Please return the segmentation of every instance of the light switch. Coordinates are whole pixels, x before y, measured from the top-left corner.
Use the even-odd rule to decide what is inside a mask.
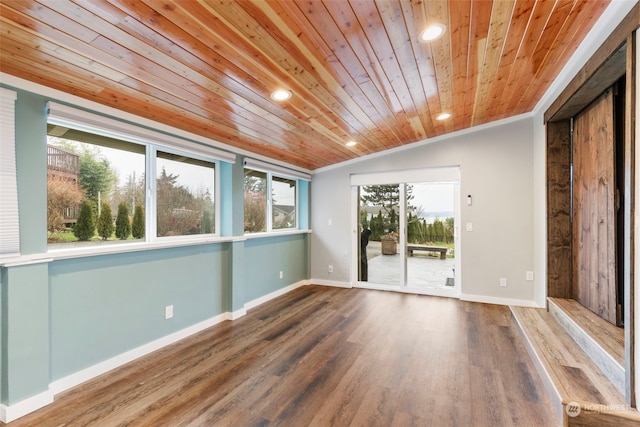
[[[466,225],[466,231],[468,232],[472,232],[473,230],[473,223],[469,222],[467,222]]]

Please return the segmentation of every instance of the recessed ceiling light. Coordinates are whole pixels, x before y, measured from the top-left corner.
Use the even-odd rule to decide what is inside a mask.
[[[358,144],[357,143],[356,141],[350,141],[345,144],[348,147],[352,147]]]
[[[271,98],[276,101],[283,101],[289,99],[292,95],[291,91],[279,89],[271,93]]]
[[[419,40],[422,42],[429,42],[435,40],[444,34],[446,28],[445,24],[437,23],[429,26],[423,31],[420,33]]]
[[[445,120],[451,117],[451,114],[449,113],[442,113],[436,117],[436,120],[440,121]]]

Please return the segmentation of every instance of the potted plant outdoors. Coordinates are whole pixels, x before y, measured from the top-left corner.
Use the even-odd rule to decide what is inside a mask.
[[[398,233],[392,232],[381,237],[381,250],[383,255],[393,255],[397,254]]]

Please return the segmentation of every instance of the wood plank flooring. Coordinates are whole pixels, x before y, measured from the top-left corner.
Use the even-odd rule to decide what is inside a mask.
[[[36,426],[393,426],[552,426],[560,423],[507,307],[474,303],[442,298],[368,290],[305,286],[253,309],[244,318],[220,324],[96,378],[57,396],[54,403],[11,423],[9,427]]]

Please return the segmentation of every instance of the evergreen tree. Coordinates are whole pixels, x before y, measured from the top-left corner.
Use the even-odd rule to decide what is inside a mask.
[[[214,210],[212,209],[205,209],[203,213],[203,230],[204,234],[210,234],[214,232]]]
[[[416,243],[418,242],[417,237],[418,231],[417,227],[418,225],[417,218],[413,217],[412,213],[410,212],[408,213],[407,224],[407,241],[410,243]]]
[[[109,162],[100,152],[99,147],[89,144],[82,144],[82,151],[79,158],[79,168],[78,183],[83,190],[87,198],[95,204],[98,202],[100,192],[104,198],[112,188],[116,180],[116,175]]]
[[[360,223],[363,228],[369,228],[369,222],[367,219],[367,212],[364,206],[361,206],[360,211]]]
[[[435,237],[434,226],[433,224],[427,224],[426,227],[426,241],[429,242],[433,242],[435,241]]]
[[[437,242],[444,242],[445,240],[445,236],[443,223],[440,219],[436,218],[433,224],[434,230],[434,240]]]
[[[133,217],[132,230],[131,228],[133,238],[140,239],[144,237],[145,233],[145,222],[144,211],[141,205],[137,204],[135,207],[134,215]]]
[[[371,235],[369,240],[374,241],[380,241],[381,236],[384,234],[384,224],[383,220],[382,211],[379,211],[379,214],[370,220],[370,224]]]
[[[91,201],[85,200],[80,207],[80,209],[77,221],[74,227],[74,235],[81,241],[86,241],[90,239],[94,235],[95,231],[95,223],[93,215],[93,211]]]
[[[389,215],[389,219],[388,230],[389,233],[398,232],[398,222],[397,213],[396,215],[395,209],[391,208]]]
[[[118,212],[116,220],[116,226],[115,233],[117,238],[123,240],[127,239],[131,233],[131,222],[130,224],[128,209],[126,203],[121,202],[118,207]]]
[[[450,217],[445,219],[444,223],[445,235],[445,241],[448,243],[452,243],[454,240],[454,218]]]
[[[108,203],[103,202],[101,206],[101,211],[98,219],[97,226],[97,230],[99,235],[105,240],[111,237],[114,231],[114,226],[111,209]]]

